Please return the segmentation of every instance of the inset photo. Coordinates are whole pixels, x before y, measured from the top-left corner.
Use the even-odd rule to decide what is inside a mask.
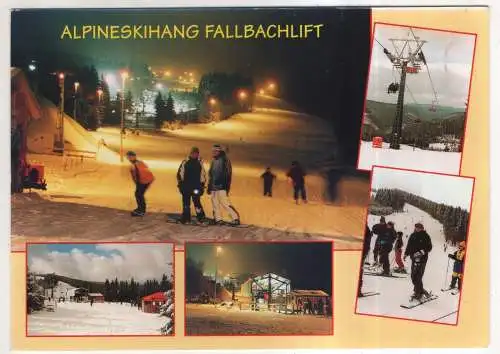
[[[167,243],[35,243],[27,245],[27,336],[104,336],[127,335],[174,335],[174,301],[173,244]]]
[[[186,335],[202,336],[221,335],[333,335],[332,271],[333,261],[333,242],[310,242],[278,243],[186,243]]]
[[[465,266],[468,233],[474,184],[474,178],[376,167],[372,171],[371,202],[369,206],[361,264],[356,307],[356,314],[362,314],[455,325],[457,324]]]
[[[459,174],[463,149],[476,38],[476,34],[444,31],[436,29],[427,29],[396,25],[375,23],[363,121],[361,129],[358,169],[370,170],[374,165],[452,174]]]

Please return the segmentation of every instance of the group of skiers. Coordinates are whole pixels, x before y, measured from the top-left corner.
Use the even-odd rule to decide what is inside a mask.
[[[386,276],[390,276],[391,272],[389,258],[390,253],[394,250],[395,254],[395,261],[397,265],[393,272],[403,273],[407,273],[404,262],[409,257],[411,261],[411,278],[414,288],[412,300],[420,300],[424,297],[429,297],[430,293],[424,288],[423,282],[423,278],[429,254],[432,250],[432,241],[429,235],[426,231],[422,223],[415,223],[413,233],[409,236],[404,254],[403,249],[404,244],[402,232],[396,232],[394,223],[390,221],[386,223],[385,217],[382,216],[378,224],[374,225],[371,231],[366,225],[362,258],[362,267],[360,274],[358,293],[359,298],[363,296],[362,287],[363,266],[370,263],[365,261],[370,251],[373,234],[376,236],[373,252],[374,261],[371,267],[378,267],[382,266],[382,271],[377,275]],[[465,256],[465,243],[463,240],[459,245],[459,249],[454,253],[447,256],[454,261],[452,278],[449,289],[456,288],[458,282],[458,290],[461,291],[461,283],[463,268],[463,263]]]
[[[229,196],[232,179],[232,167],[231,162],[226,153],[219,144],[214,144],[212,150],[212,159],[207,175],[200,154],[199,148],[193,146],[188,157],[180,163],[177,173],[177,186],[182,198],[182,214],[179,221],[184,224],[191,222],[191,201],[194,205],[197,221],[204,223],[240,225],[240,215],[231,202]],[[145,193],[156,178],[145,163],[138,159],[135,152],[129,150],[127,158],[131,164],[131,176],[136,186],[135,193],[137,208],[131,212],[131,216],[144,216],[146,209]],[[306,203],[307,201],[305,186],[305,172],[297,161],[293,161],[287,176],[292,182],[294,190],[294,199],[298,205],[299,197]],[[272,197],[272,188],[276,177],[269,166],[261,176],[264,186],[264,196]],[[213,212],[213,219],[207,219],[200,199],[206,190],[211,197]],[[223,221],[223,210],[227,213],[231,220],[227,222]]]

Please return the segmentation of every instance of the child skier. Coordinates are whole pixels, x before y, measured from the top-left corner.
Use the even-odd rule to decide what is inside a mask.
[[[462,281],[463,267],[463,262],[465,257],[466,251],[465,252],[466,245],[465,241],[461,241],[459,245],[459,249],[455,252],[453,254],[449,254],[448,257],[454,260],[453,270],[451,283],[449,288],[452,289],[456,288],[458,281],[458,290],[461,290]]]
[[[402,259],[403,235],[403,233],[399,231],[398,233],[397,231],[397,236],[394,249],[395,251],[395,259],[397,266],[398,267],[393,270],[397,273],[402,273],[406,274],[407,272],[404,263]]]
[[[276,179],[276,175],[271,172],[271,168],[267,167],[265,172],[261,175],[262,180],[263,178],[264,188],[264,196],[272,197],[272,189],[273,183]]]
[[[130,170],[132,179],[136,185],[135,196],[137,204],[137,208],[133,211],[131,213],[132,216],[144,216],[146,209],[145,193],[151,184],[154,180],[154,176],[146,164],[142,161],[138,160],[135,152],[129,151],[126,155],[128,160],[132,165]]]

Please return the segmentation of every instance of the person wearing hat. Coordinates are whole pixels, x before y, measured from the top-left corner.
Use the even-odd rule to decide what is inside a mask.
[[[137,208],[133,211],[131,213],[132,216],[144,216],[146,209],[146,205],[145,194],[147,190],[151,184],[154,180],[154,175],[149,169],[147,165],[142,161],[137,159],[136,153],[132,151],[128,151],[126,155],[128,160],[132,164],[130,171],[132,179],[136,186],[135,194],[135,198],[137,203]]]
[[[429,293],[425,289],[423,283],[423,278],[425,271],[428,255],[432,249],[432,240],[424,228],[423,224],[416,222],[414,231],[409,237],[405,251],[404,258],[405,260],[409,256],[411,260],[411,277],[414,288],[414,293],[411,299],[420,300],[424,296],[429,296]]]
[[[376,235],[375,242],[373,250],[373,258],[374,260],[372,265],[375,266],[379,265],[380,263],[379,257],[380,253],[380,239],[381,235],[385,233],[387,229],[387,226],[386,221],[384,216],[381,216],[378,224],[374,225],[372,229],[373,234]]]
[[[229,199],[229,195],[232,179],[232,167],[229,159],[219,144],[214,144],[212,151],[213,158],[209,170],[208,194],[211,196],[214,218],[214,223],[219,224],[223,224],[224,222],[222,218],[222,210],[225,210],[229,215],[231,219],[230,224],[237,225],[241,224],[239,214],[234,207]]]
[[[390,268],[389,255],[393,248],[393,244],[397,237],[393,222],[389,221],[386,228],[384,232],[380,234],[378,238],[380,250],[380,263],[382,263],[383,269],[381,275],[390,275]]]
[[[455,289],[458,281],[458,289],[460,292],[462,284],[463,268],[463,264],[466,252],[466,245],[465,241],[459,242],[459,249],[452,254],[447,255],[449,258],[454,260],[452,278],[449,289]]]
[[[203,162],[200,157],[200,152],[197,147],[193,147],[187,159],[183,160],[178,168],[177,175],[178,188],[182,196],[182,213],[180,221],[182,223],[186,223],[191,222],[191,199],[195,208],[196,215],[198,222],[203,222],[205,219],[205,214],[201,202],[201,197],[204,192],[206,181],[206,172],[203,165]]]

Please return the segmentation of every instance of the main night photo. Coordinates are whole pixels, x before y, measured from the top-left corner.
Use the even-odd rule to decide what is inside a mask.
[[[307,9],[192,9],[18,9],[11,12],[11,91],[12,251],[23,251],[25,242],[64,241],[170,241],[179,244],[195,240],[334,240],[337,249],[360,249],[369,194],[369,173],[356,169],[370,50],[370,11],[366,9],[311,8]]]

